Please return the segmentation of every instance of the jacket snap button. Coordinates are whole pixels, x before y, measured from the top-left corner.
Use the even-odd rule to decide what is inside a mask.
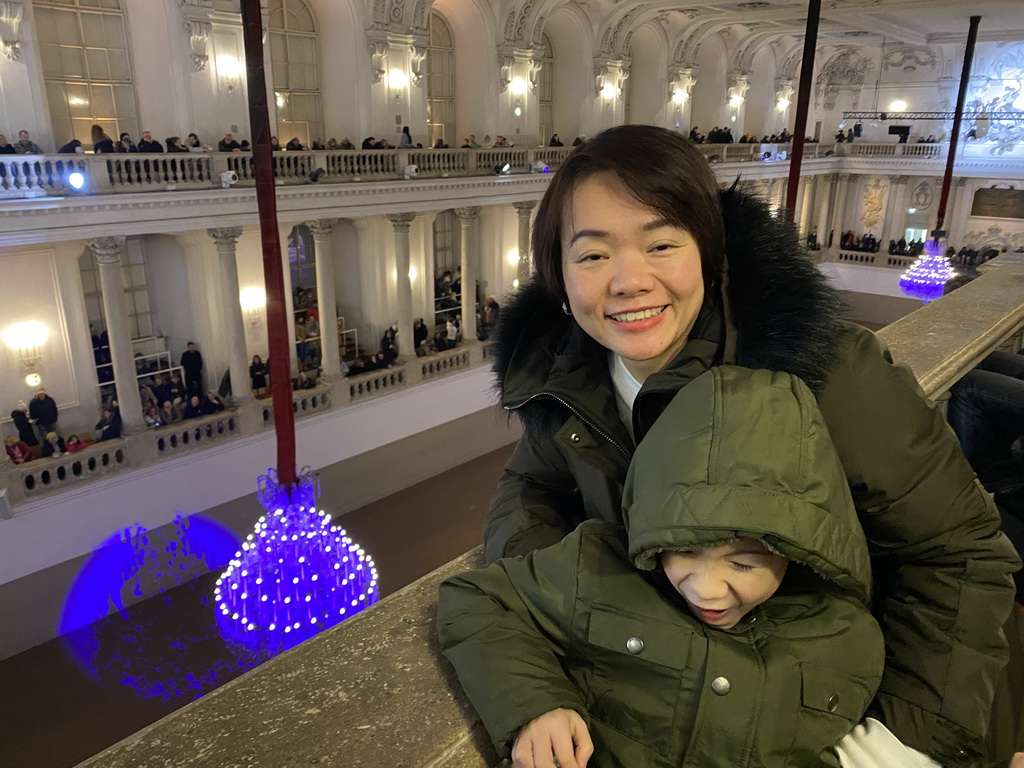
[[[726,677],[720,676],[712,680],[711,687],[713,692],[720,696],[724,696],[730,692],[731,688],[731,683]]]
[[[828,699],[827,706],[829,712],[834,712],[837,710],[839,703],[839,698],[838,694],[834,694]]]
[[[580,441],[580,437],[577,433],[573,433],[570,437],[570,441],[575,444],[579,443]]]
[[[634,655],[640,654],[643,650],[644,644],[641,638],[634,636],[629,638],[626,643],[626,648],[628,652]]]

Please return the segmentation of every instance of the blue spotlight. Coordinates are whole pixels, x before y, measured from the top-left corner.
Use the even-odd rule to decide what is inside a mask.
[[[67,177],[68,186],[77,191],[84,189],[86,182],[86,178],[85,174],[79,171],[72,171]]]

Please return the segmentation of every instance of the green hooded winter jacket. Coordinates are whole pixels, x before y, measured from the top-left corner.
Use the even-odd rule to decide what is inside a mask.
[[[508,755],[516,730],[544,712],[561,707],[577,710],[587,721],[596,749],[590,765],[602,768],[839,766],[831,747],[859,722],[878,688],[884,664],[884,640],[869,610],[871,572],[867,546],[840,463],[812,394],[800,380],[788,374],[726,366],[711,369],[678,393],[636,451],[627,479],[624,500],[625,529],[607,522],[587,521],[557,545],[455,577],[441,585],[438,624],[443,648],[501,754]],[[780,590],[727,631],[708,627],[693,616],[659,568],[658,552],[713,547],[739,537],[754,538],[792,560]]]
[[[894,364],[885,346],[870,332],[841,322],[839,297],[802,251],[792,230],[773,218],[763,202],[731,190],[722,193],[726,270],[705,293],[705,302],[685,347],[666,369],[648,377],[633,407],[633,431],[640,443],[672,396],[714,365],[726,364],[788,372],[799,376],[815,394],[844,469],[869,546],[875,586],[873,612],[882,627],[887,651],[885,675],[871,712],[906,744],[953,768],[979,765],[997,677],[1008,659],[1002,627],[1013,605],[1011,575],[1021,564],[1000,529],[999,515],[976,479],[941,411],[925,398],[909,369]],[[504,305],[492,347],[502,406],[520,417],[526,429],[492,497],[484,534],[487,561],[528,552],[558,542],[584,520],[599,519],[622,525],[622,494],[634,447],[618,415],[608,367],[608,353],[563,313],[557,300],[530,283]]]

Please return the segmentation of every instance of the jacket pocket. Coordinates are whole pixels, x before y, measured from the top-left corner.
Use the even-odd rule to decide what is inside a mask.
[[[583,653],[587,657],[589,698],[588,706],[591,717],[619,735],[638,742],[656,754],[667,756],[679,753],[692,728],[692,717],[680,719],[680,714],[696,713],[703,662],[690,659],[694,633],[686,627],[647,616],[626,614],[598,608],[591,611],[587,641],[589,648]]]
[[[877,680],[860,679],[828,668],[802,662],[800,666],[801,684],[801,704],[794,726],[793,745],[787,757],[786,766],[840,766],[833,747],[861,721],[877,687]]]

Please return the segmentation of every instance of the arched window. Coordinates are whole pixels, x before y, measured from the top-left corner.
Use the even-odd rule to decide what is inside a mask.
[[[324,139],[319,77],[318,42],[315,20],[309,7],[301,0],[269,0],[269,33],[276,107],[277,135],[282,146],[296,135],[304,145],[308,147],[315,138]]]
[[[539,59],[540,67],[537,77],[538,89],[538,100],[541,138],[545,145],[556,131],[554,124],[553,108],[554,60],[553,49],[549,37],[544,33],[543,38],[543,52]]]
[[[446,143],[452,143],[455,135],[455,82],[454,41],[449,25],[442,15],[435,11],[431,11],[428,20],[427,71],[428,125],[430,146],[433,146],[439,138],[444,138]]]
[[[91,125],[98,124],[114,139],[123,131],[138,139],[138,110],[134,90],[125,30],[126,24],[121,0],[35,0],[34,10],[45,84],[55,143],[58,147],[75,137],[91,149]]]

